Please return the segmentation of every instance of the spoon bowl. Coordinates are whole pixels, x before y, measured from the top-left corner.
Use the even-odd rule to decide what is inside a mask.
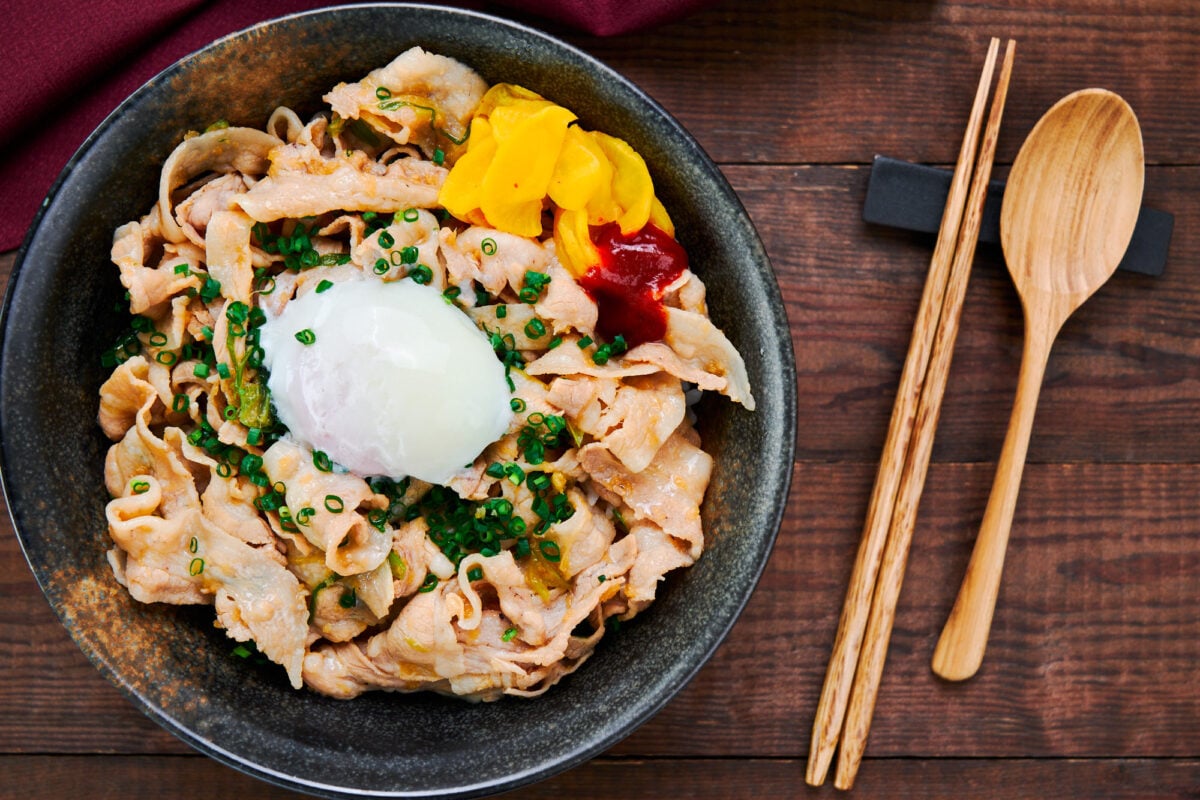
[[[959,593],[932,658],[934,672],[949,680],[963,680],[974,675],[982,662],[999,586],[1003,563],[1040,388],[1054,338],[1067,318],[1107,281],[1115,271],[1131,239],[1140,208],[1144,179],[1144,155],[1139,124],[1130,106],[1116,94],[1102,89],[1085,89],[1064,97],[1041,118],[1022,146],[1008,179],[1001,212],[1001,240],[1009,271],[1021,300],[1025,318],[1024,349],[1013,412],[980,530]]]
[[[1008,267],[1022,300],[1047,293],[1062,299],[1054,304],[1064,320],[1113,274],[1130,241],[1140,209],[1145,162],[1137,119],[1127,103],[1115,93],[1099,89],[1085,89],[1064,97],[1043,116],[1030,134],[1011,171],[1001,214],[1001,239]]]

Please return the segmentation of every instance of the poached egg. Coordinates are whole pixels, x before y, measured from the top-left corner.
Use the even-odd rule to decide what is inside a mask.
[[[268,387],[279,418],[295,439],[313,449],[324,451],[334,462],[361,476],[412,477],[443,485],[472,462],[485,447],[505,434],[513,416],[504,365],[497,359],[486,335],[457,307],[447,302],[438,290],[407,280],[385,283],[364,278],[337,283],[322,292],[313,291],[290,301],[281,313],[261,326],[260,342],[269,374]]]

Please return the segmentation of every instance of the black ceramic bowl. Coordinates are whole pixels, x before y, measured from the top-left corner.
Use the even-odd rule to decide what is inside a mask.
[[[651,99],[600,63],[567,45],[525,27],[474,13],[432,7],[369,5],[307,13],[264,24],[217,42],[152,79],[113,113],[74,156],[47,200],[18,258],[4,306],[0,400],[4,489],[22,547],[50,603],[85,654],[148,715],[195,748],[250,774],[293,789],[329,796],[479,796],[522,785],[578,764],[619,741],[674,696],[714,652],[751,594],[774,542],[789,485],[795,430],[795,367],[782,301],[763,247],[734,193],[694,140]],[[356,79],[413,45],[458,58],[492,81],[519,82],[574,110],[586,125],[625,138],[644,156],[696,270],[708,285],[711,314],[744,355],[759,408],[752,414],[718,396],[702,401],[700,431],[717,464],[703,511],[710,546],[696,566],[668,579],[655,606],[605,640],[584,667],[538,699],[475,704],[437,696],[375,693],[341,702],[289,687],[282,670],[231,657],[231,641],[213,626],[212,609],[139,604],[116,583],[104,556],[108,541],[102,473],[107,442],[95,423],[102,354],[124,325],[114,310],[122,291],[108,256],[114,227],[145,212],[155,200],[160,165],[184,132],[220,120],[261,127],[277,104],[311,114],[334,82]]]

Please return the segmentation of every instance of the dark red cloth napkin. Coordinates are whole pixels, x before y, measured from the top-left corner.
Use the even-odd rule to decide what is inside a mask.
[[[158,72],[217,38],[274,17],[331,5],[329,0],[88,0],[8,0],[0,17],[0,179],[0,253],[17,248],[52,183],[79,145],[120,102]],[[502,0],[504,6],[560,22],[594,35],[614,35],[672,20],[705,5],[706,0]],[[452,4],[487,11],[484,3],[465,0]]]

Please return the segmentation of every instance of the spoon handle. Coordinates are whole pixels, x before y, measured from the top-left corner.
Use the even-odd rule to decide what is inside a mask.
[[[932,663],[933,672],[948,680],[961,681],[973,676],[981,664],[986,646],[1001,577],[1005,553],[1015,508],[1038,398],[1050,350],[1051,338],[1034,335],[1027,329],[1014,406],[984,517],[958,596],[937,644]]]

